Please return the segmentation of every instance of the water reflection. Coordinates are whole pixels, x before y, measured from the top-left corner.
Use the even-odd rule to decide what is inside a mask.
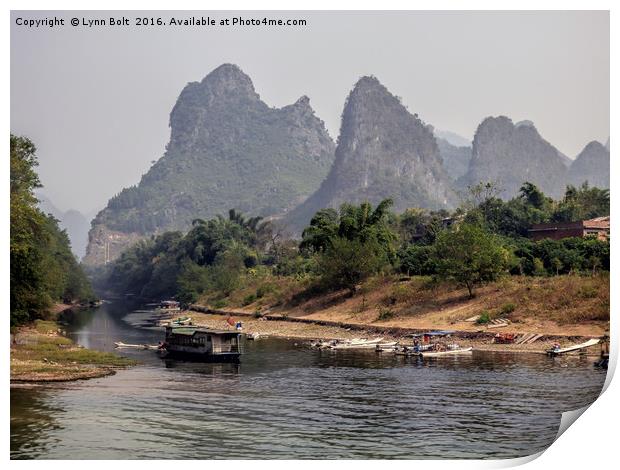
[[[205,364],[162,360],[155,351],[126,350],[142,364],[113,376],[51,389],[11,390],[11,458],[448,458],[507,458],[531,454],[545,448],[556,435],[561,412],[584,406],[594,400],[600,391],[606,375],[593,367],[591,358],[548,358],[542,355],[483,353],[424,361],[368,351],[316,351],[279,338],[247,342],[241,364]],[[112,350],[114,341],[140,343],[160,341],[163,333],[150,327],[143,311],[126,315],[127,309],[106,307],[95,312],[78,312],[73,333],[78,340],[100,349]],[[571,390],[571,394],[559,394],[557,390]]]

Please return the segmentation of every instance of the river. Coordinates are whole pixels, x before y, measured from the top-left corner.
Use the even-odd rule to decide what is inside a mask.
[[[584,357],[549,358],[543,355],[474,352],[471,356],[419,360],[366,351],[322,351],[309,349],[302,341],[269,338],[246,342],[241,364],[205,364],[164,361],[153,351],[126,350],[122,353],[139,360],[141,364],[105,378],[45,386],[11,388],[10,458],[15,459],[276,459],[511,458],[533,454],[547,447],[557,434],[561,412],[582,407],[594,401],[602,389],[606,372],[593,367],[593,359]],[[148,326],[148,312],[133,312],[121,304],[107,304],[96,310],[80,311],[73,316],[68,333],[81,345],[112,352],[114,342],[155,343],[163,338],[163,331]]]

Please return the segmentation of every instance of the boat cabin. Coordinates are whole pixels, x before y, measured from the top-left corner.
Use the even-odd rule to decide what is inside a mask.
[[[166,334],[164,348],[170,356],[176,356],[207,361],[222,362],[233,361],[237,361],[241,352],[240,343],[240,333],[234,331],[216,330],[198,327],[170,325],[166,327]]]

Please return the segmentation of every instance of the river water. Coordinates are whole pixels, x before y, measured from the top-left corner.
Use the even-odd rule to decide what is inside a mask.
[[[457,458],[513,458],[532,454],[546,448],[556,436],[562,412],[582,407],[594,401],[602,389],[606,373],[593,367],[593,358],[578,357],[547,358],[543,355],[474,352],[471,356],[419,360],[366,351],[314,351],[301,341],[268,338],[246,342],[241,364],[205,364],[163,361],[155,351],[123,351],[141,364],[108,377],[58,385],[11,389],[11,454],[12,459],[239,459],[290,458],[294,459]],[[111,351],[116,340],[128,343],[155,343],[163,338],[163,331],[148,326],[146,312],[132,312],[124,305],[106,305],[97,310],[79,312],[73,316],[70,336],[86,347]]]

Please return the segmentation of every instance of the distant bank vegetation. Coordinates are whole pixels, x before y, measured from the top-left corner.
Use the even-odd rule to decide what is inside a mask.
[[[35,169],[38,164],[35,154],[36,150],[34,144],[27,138],[10,135],[10,315],[11,325],[17,325],[43,317],[54,302],[69,302],[94,299],[94,295],[89,282],[71,251],[68,237],[65,231],[60,229],[56,219],[37,208],[37,201],[33,191],[41,185]]]
[[[345,289],[353,295],[376,274],[419,275],[438,282],[449,281],[466,289],[472,298],[480,286],[510,275],[531,276],[590,275],[609,270],[609,243],[592,238],[533,241],[527,238],[527,229],[534,223],[580,220],[609,214],[609,191],[583,185],[579,187],[568,186],[562,199],[553,201],[532,184],[525,182],[518,196],[506,202],[499,198],[501,190],[491,183],[481,183],[468,189],[456,211],[431,211],[413,208],[397,215],[391,209],[393,201],[386,199],[375,207],[368,203],[358,205],[344,204],[337,210],[329,208],[318,211],[303,232],[301,241],[285,239],[275,225],[258,217],[249,218],[232,209],[226,218],[221,216],[208,220],[195,219],[188,233],[167,232],[138,243],[97,274],[98,287],[151,299],[173,296],[186,304],[206,299],[216,307],[223,307],[232,299],[248,306],[267,294],[272,297],[293,283],[305,286],[298,295],[307,298],[316,294]],[[247,290],[248,285],[258,285],[256,292]],[[258,278],[273,281],[257,283]]]

